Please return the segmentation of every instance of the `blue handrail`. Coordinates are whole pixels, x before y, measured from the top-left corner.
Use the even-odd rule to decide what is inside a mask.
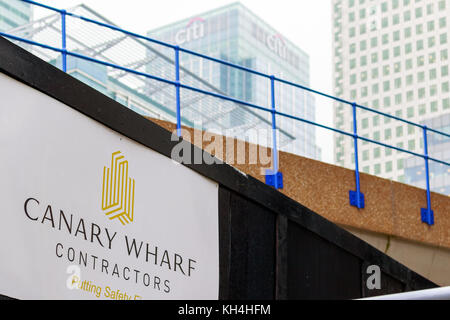
[[[434,217],[431,208],[430,176],[429,171],[429,160],[444,165],[450,166],[446,161],[430,157],[428,151],[427,132],[432,132],[450,138],[450,134],[395,116],[328,94],[310,88],[272,75],[268,75],[258,71],[219,59],[207,56],[203,54],[122,29],[116,26],[85,17],[30,0],[19,0],[30,4],[57,12],[61,15],[62,31],[62,46],[59,48],[1,32],[0,35],[10,39],[23,42],[61,53],[63,70],[67,72],[67,55],[127,72],[175,86],[176,98],[177,134],[181,136],[181,101],[180,92],[181,88],[232,102],[255,109],[271,113],[272,117],[273,143],[272,153],[273,161],[273,170],[270,175],[272,180],[265,178],[276,188],[282,188],[282,182],[277,180],[282,176],[279,171],[278,158],[278,151],[276,135],[277,128],[276,121],[276,116],[281,116],[312,125],[354,138],[356,191],[349,191],[350,204],[360,209],[364,208],[364,195],[360,189],[360,184],[358,154],[358,139],[409,154],[414,156],[423,158],[425,162],[427,198],[427,208],[421,209],[422,221],[430,225],[434,225]],[[66,47],[66,15],[106,28],[117,31],[129,36],[166,47],[174,49],[175,55],[174,63],[175,67],[175,81],[170,80],[90,57],[74,52],[68,51]],[[246,72],[269,79],[271,91],[271,108],[264,107],[245,101],[187,85],[180,82],[180,63],[179,58],[180,52],[195,56]],[[353,113],[353,132],[351,133],[288,114],[276,110],[275,87],[277,82],[304,90],[311,93],[351,106]],[[424,155],[357,135],[357,109],[372,112],[422,129],[424,138]]]

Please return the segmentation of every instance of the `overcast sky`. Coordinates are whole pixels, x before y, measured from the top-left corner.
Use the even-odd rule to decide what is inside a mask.
[[[240,0],[243,4],[307,53],[310,57],[311,87],[327,93],[332,93],[331,62],[331,0],[314,1],[310,0]],[[148,1],[140,0],[115,1],[111,0],[39,0],[43,3],[63,9],[68,9],[82,2],[124,29],[143,34],[152,29],[234,2],[230,0],[152,0]],[[331,162],[333,158],[333,147],[331,135],[324,135],[320,132],[318,138],[319,145],[322,149],[323,161]],[[330,125],[332,124],[332,114],[329,106],[322,106],[324,101],[318,100],[316,113],[318,122]],[[43,11],[37,11],[36,15],[41,16]]]

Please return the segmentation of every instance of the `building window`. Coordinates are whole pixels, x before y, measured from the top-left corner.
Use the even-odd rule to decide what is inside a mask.
[[[422,8],[420,7],[418,8],[416,8],[415,13],[416,18],[418,18],[422,17]]]
[[[371,57],[371,61],[372,63],[376,63],[378,60],[378,54],[375,52],[376,53],[372,53]]]
[[[365,161],[369,160],[369,152],[368,150],[364,150],[363,153],[363,161]]]
[[[429,63],[431,64],[435,62],[436,60],[436,54],[434,53],[430,53],[429,56]]]
[[[405,53],[407,54],[412,52],[412,45],[413,44],[409,43],[405,45]]]
[[[373,37],[372,39],[371,37],[371,47],[373,48],[377,46],[378,44],[378,39],[377,37]]]
[[[423,40],[419,40],[416,42],[416,46],[417,50],[422,50],[424,47]]]
[[[430,96],[435,96],[437,93],[437,89],[436,85],[431,85],[429,91],[430,89]]]
[[[437,112],[438,110],[438,105],[437,101],[432,101],[430,105],[431,112]]]
[[[441,34],[440,37],[440,44],[446,44],[447,42],[447,34],[445,33],[443,34]]]
[[[377,146],[374,150],[374,157],[375,159],[380,158],[380,154],[381,154],[379,146],[378,148]]]
[[[411,13],[408,9],[408,11],[405,11],[404,14],[404,21],[406,22],[411,20]]]
[[[447,99],[443,99],[443,109],[445,110],[450,108],[450,98],[445,98]]]
[[[375,141],[379,141],[380,139],[380,131],[375,131],[373,137],[373,138]]]
[[[367,58],[366,56],[362,56],[360,59],[360,66],[366,66],[367,64]]]
[[[414,108],[412,107],[408,107],[407,110],[407,117],[409,118],[413,118],[414,116]]]
[[[413,151],[415,150],[415,140],[409,140],[408,143],[408,150]]]
[[[385,171],[387,172],[391,172],[392,170],[392,161],[389,161],[385,163]]]
[[[419,115],[424,115],[426,112],[426,105],[424,104],[420,104],[418,107],[418,111]]]
[[[406,70],[410,70],[411,69],[413,65],[412,63],[412,59],[407,59],[405,62],[405,66]]]
[[[365,34],[366,32],[366,24],[361,24],[360,27],[360,34]]]
[[[407,101],[410,102],[414,99],[414,92],[412,91],[408,91],[407,94]]]
[[[373,84],[372,87],[372,94],[378,94],[379,92],[379,85],[376,83],[377,84]]]
[[[379,175],[381,172],[381,168],[380,164],[375,164],[374,167],[374,173],[375,175]]]
[[[378,73],[379,75],[378,70],[378,68],[374,68],[374,70],[373,68],[371,72],[372,78],[373,79],[379,78],[378,77]]]
[[[431,69],[429,72],[429,76],[430,80],[432,80],[436,79],[437,75],[436,69]]]
[[[360,9],[359,14],[360,19],[364,19],[366,16],[366,11],[363,7],[363,9]]]
[[[354,37],[355,35],[355,28],[353,27],[352,26],[349,30],[349,35],[350,37]]]
[[[424,65],[424,56],[419,56],[417,59],[417,66],[419,66],[419,67]]]
[[[406,78],[406,85],[408,86],[412,85],[413,81],[413,75],[407,75]]]
[[[355,21],[355,13],[354,12],[350,12],[349,15],[349,22],[351,22]]]
[[[367,46],[367,44],[366,40],[364,40],[360,42],[360,50],[366,50]]]
[[[364,118],[362,121],[362,127],[363,129],[367,129],[369,124],[368,118]]]
[[[375,126],[375,127],[379,125],[380,116],[378,115],[376,116],[374,116],[373,119],[373,126]]]
[[[411,27],[408,27],[404,29],[404,34],[405,38],[409,38],[411,35]]]
[[[399,14],[395,14],[393,17],[393,25],[395,25],[399,24],[400,20]]]
[[[422,70],[422,72],[419,72],[418,75],[418,82],[423,82],[425,79],[425,74]]]
[[[425,96],[425,88],[420,88],[418,91],[418,95],[419,99],[423,99]]]

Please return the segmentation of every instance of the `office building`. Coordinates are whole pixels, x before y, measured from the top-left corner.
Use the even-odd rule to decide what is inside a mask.
[[[417,123],[423,123],[428,119],[441,117],[450,113],[449,41],[450,5],[446,0],[332,0],[333,38],[333,56],[334,92],[337,96],[380,111]],[[423,153],[423,134],[422,129],[367,111],[358,110],[358,133],[362,136],[379,141],[418,153]],[[368,173],[403,182],[407,181],[405,174],[405,159],[411,155],[366,142],[360,142],[359,147],[360,169]],[[351,138],[335,135],[335,160],[338,165],[354,168],[353,142]],[[335,127],[352,133],[352,109],[350,105],[335,104]]]
[[[33,16],[32,11],[32,6],[29,4],[21,1],[13,0],[0,0],[0,31],[6,31],[11,30],[22,25],[30,22]]]
[[[309,58],[307,54],[240,3],[234,3],[229,5],[176,22],[149,32],[149,36],[202,54],[223,60],[304,85],[309,85]],[[226,95],[271,109],[271,94],[270,79],[258,76],[191,55],[183,53],[180,56],[180,63],[184,67],[219,89]],[[316,146],[315,127],[294,120],[277,116],[277,126],[296,139],[281,146],[282,150],[314,158],[320,158],[320,149]],[[315,104],[314,97],[302,90],[276,83],[276,105],[279,111],[314,121],[315,117]],[[245,123],[247,119],[229,113],[228,126],[231,128]],[[256,112],[270,122],[271,116],[269,112]],[[270,124],[262,123],[260,128],[270,128]],[[201,104],[197,103],[197,108],[202,109]]]

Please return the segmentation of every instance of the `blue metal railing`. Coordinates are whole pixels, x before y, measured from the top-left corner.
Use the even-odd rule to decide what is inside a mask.
[[[222,60],[204,55],[175,45],[170,44],[125,30],[113,25],[98,21],[33,1],[27,0],[19,0],[27,3],[59,13],[61,17],[61,33],[62,41],[61,48],[48,45],[2,32],[0,35],[13,40],[22,42],[60,53],[62,57],[62,70],[67,73],[67,56],[71,56],[161,82],[174,86],[176,99],[176,120],[177,134],[181,136],[181,102],[180,90],[185,89],[202,94],[232,102],[255,109],[267,112],[272,115],[272,144],[273,170],[268,170],[266,182],[277,188],[282,188],[282,175],[279,171],[278,152],[276,133],[277,129],[276,120],[277,115],[331,131],[353,138],[354,142],[355,171],[356,191],[349,190],[350,204],[360,209],[365,208],[364,195],[361,191],[358,152],[358,141],[360,140],[371,143],[422,158],[425,162],[427,203],[427,208],[421,208],[422,221],[430,225],[434,225],[434,214],[431,207],[429,161],[433,161],[450,167],[450,163],[428,156],[428,132],[439,134],[450,139],[450,134],[436,130],[420,124],[348,101],[277,77],[273,75],[268,75],[252,69]],[[175,81],[170,80],[90,57],[67,50],[66,16],[70,16],[129,36],[163,46],[174,49]],[[214,62],[258,76],[266,78],[270,81],[271,99],[271,109],[245,101],[217,93],[208,91],[181,83],[180,78],[180,52],[191,55]],[[276,105],[275,87],[277,83],[294,87],[351,106],[353,113],[353,132],[351,133],[278,111]],[[387,144],[358,135],[357,126],[357,109],[359,109],[375,113],[422,129],[424,142],[424,153],[420,154],[406,149]]]

